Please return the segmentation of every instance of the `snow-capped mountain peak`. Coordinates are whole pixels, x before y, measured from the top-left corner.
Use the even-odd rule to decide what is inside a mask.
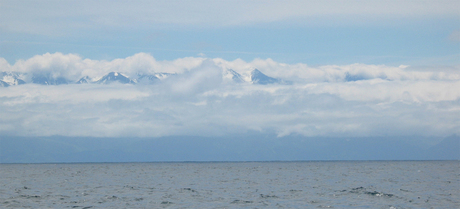
[[[82,84],[91,83],[91,79],[87,76],[83,77],[76,82],[78,84]]]
[[[238,73],[231,69],[226,69],[225,71],[224,69],[223,76],[224,80],[231,81],[238,83],[241,83],[245,82],[244,78]]]
[[[137,82],[137,83],[144,84],[151,84],[156,82],[160,80],[157,76],[153,75],[145,74],[136,74],[138,75]]]
[[[114,82],[118,82],[124,84],[128,84],[126,83],[133,84],[137,83],[136,80],[131,79],[124,75],[120,73],[116,72],[111,72],[109,73],[101,78],[102,79],[97,80],[96,83],[101,84],[108,84]]]
[[[155,73],[154,76],[156,76],[158,79],[163,80],[171,76],[176,75],[178,74],[175,73]]]
[[[281,80],[279,79],[270,77],[264,74],[260,71],[257,69],[253,69],[255,70],[251,71],[250,76],[251,82],[254,84],[260,84],[264,85],[268,84],[281,83]]]
[[[108,84],[112,83],[133,84],[153,84],[169,78],[178,74],[174,73],[162,73],[144,74],[138,73],[133,79],[124,74],[119,72],[111,72],[99,78],[92,78],[88,76],[81,77],[79,80],[73,80],[60,76],[56,76],[50,73],[35,73],[31,75],[11,72],[0,72],[0,87],[6,87],[16,85],[25,84],[27,82],[44,85],[56,85],[73,83],[74,84]],[[269,77],[257,69],[253,69],[253,70],[244,74],[243,75],[231,69],[224,69],[222,72],[223,81],[237,84],[240,83],[245,83],[260,84],[264,85],[269,84],[289,84],[289,82],[276,78]]]
[[[0,75],[1,86],[8,86],[25,84],[26,83],[23,79],[19,78],[21,77],[21,74],[12,72],[2,72]]]

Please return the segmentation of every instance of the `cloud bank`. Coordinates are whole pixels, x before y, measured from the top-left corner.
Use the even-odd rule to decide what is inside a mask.
[[[421,68],[416,67],[355,64],[339,66],[335,65],[313,67],[303,63],[293,64],[280,63],[270,59],[258,59],[248,62],[239,59],[231,61],[218,58],[187,57],[170,61],[159,61],[147,53],[139,53],[123,59],[105,60],[85,59],[75,54],[47,53],[11,64],[0,57],[0,72],[10,72],[23,73],[26,77],[38,73],[47,73],[76,80],[84,76],[100,77],[110,72],[120,72],[132,77],[139,73],[177,73],[174,77],[149,85],[136,85],[115,83],[107,85],[91,84],[46,85],[28,84],[0,87],[0,135],[31,136],[48,136],[52,135],[113,137],[124,136],[150,137],[180,135],[216,136],[254,131],[275,133],[279,136],[293,135],[316,136],[388,136],[399,135],[446,136],[460,133],[460,66]],[[245,76],[255,68],[269,76],[291,81],[291,85],[274,84],[266,85],[231,82],[222,75],[229,68]]]

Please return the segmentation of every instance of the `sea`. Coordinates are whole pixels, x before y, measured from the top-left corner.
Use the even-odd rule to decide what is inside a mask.
[[[79,208],[83,209],[96,208],[388,208],[392,209],[401,208],[460,208],[460,161],[316,161],[312,162],[184,162],[120,163],[20,164],[0,164],[0,208]]]

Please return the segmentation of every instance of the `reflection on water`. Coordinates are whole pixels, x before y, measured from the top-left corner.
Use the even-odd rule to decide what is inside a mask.
[[[234,163],[134,163],[68,164],[0,164],[0,206],[7,208],[124,208],[260,208],[265,207],[278,208],[460,208],[460,174],[459,161],[382,161],[378,162],[256,162]]]

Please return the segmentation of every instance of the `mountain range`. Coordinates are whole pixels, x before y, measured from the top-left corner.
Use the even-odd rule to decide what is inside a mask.
[[[99,78],[92,78],[88,76],[81,77],[80,79],[76,80],[69,79],[62,76],[55,76],[50,73],[35,73],[31,74],[12,72],[1,72],[0,77],[0,86],[5,87],[30,83],[45,85],[79,84],[108,84],[116,82],[123,84],[153,84],[169,78],[169,77],[179,75],[174,73],[161,73],[145,74],[137,73],[135,77],[131,78],[125,74],[118,72],[111,72]],[[270,77],[266,75],[257,69],[252,70],[248,75],[244,76],[231,69],[224,70],[222,75],[224,80],[236,83],[247,83],[264,85],[271,84],[291,84],[291,82],[282,80],[282,79]]]
[[[212,137],[182,136],[148,137],[144,138],[130,137],[113,138],[107,137],[71,137],[59,136],[37,137],[0,136],[0,163],[59,163],[82,162],[156,162],[179,161],[301,161],[324,160],[330,161],[345,160],[460,160],[460,137],[455,135],[443,138],[439,137],[419,137],[415,136],[393,137],[357,137],[353,138],[329,137],[307,137],[296,135],[280,137],[272,134],[251,132],[242,135],[238,134]],[[430,141],[440,141],[434,145],[427,145],[420,142],[421,140]]]

